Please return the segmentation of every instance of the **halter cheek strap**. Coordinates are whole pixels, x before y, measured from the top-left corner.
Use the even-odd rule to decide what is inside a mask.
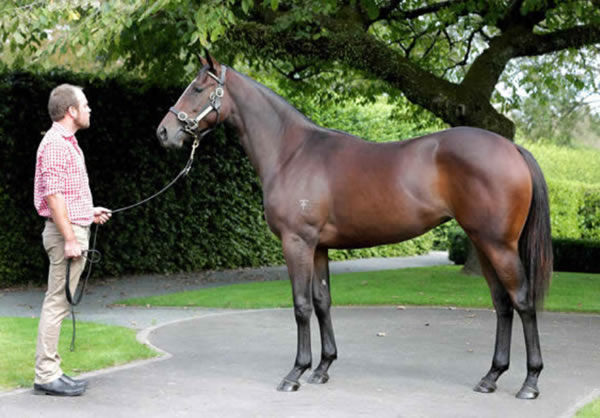
[[[213,110],[217,112],[217,123],[219,123],[220,115],[221,99],[224,95],[224,86],[227,68],[224,64],[221,67],[221,76],[220,78],[208,71],[208,75],[215,79],[219,84],[209,96],[209,102],[195,118],[190,118],[185,112],[177,110],[175,107],[171,107],[169,111],[177,116],[178,120],[185,124],[184,130],[193,136],[197,136],[198,123],[208,115]]]

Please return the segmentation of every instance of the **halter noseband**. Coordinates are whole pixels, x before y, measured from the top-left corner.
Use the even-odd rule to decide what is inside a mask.
[[[207,116],[213,109],[217,114],[217,124],[219,121],[220,115],[221,99],[224,94],[224,86],[227,67],[224,65],[221,66],[221,75],[220,79],[209,71],[207,74],[217,81],[219,85],[216,88],[209,96],[209,102],[199,114],[193,119],[188,116],[184,111],[179,111],[174,107],[172,107],[168,111],[174,113],[179,121],[185,124],[184,130],[195,138],[197,142],[202,137],[209,133],[214,128],[207,128],[199,134],[197,131],[199,122]]]

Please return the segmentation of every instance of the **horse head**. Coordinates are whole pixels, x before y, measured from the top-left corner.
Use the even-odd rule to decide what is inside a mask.
[[[175,104],[163,118],[157,130],[157,136],[161,144],[166,147],[181,147],[185,141],[191,138],[201,138],[219,123],[227,118],[230,107],[224,102],[226,73],[227,67],[216,62],[206,51],[206,58],[199,57],[203,65],[194,79],[188,86]]]

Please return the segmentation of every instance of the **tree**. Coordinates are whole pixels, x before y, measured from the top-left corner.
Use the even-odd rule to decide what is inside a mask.
[[[116,66],[149,78],[177,82],[194,72],[193,55],[207,45],[230,62],[237,56],[257,66],[277,70],[286,77],[288,88],[307,89],[326,96],[331,87],[338,93],[371,97],[385,89],[395,95],[402,94],[412,102],[425,108],[451,125],[468,125],[482,127],[512,138],[515,131],[514,124],[491,104],[506,105],[506,101],[495,89],[508,65],[520,58],[549,55],[585,73],[590,62],[598,61],[600,37],[600,0],[445,0],[261,0],[119,0],[105,1],[91,0],[51,1],[17,0],[1,6],[0,31],[3,41],[3,55],[16,64],[41,63],[53,54],[70,52],[79,59],[92,58],[102,70]],[[521,67],[523,78],[537,76],[541,87],[552,75],[553,67],[541,69]],[[580,88],[595,88],[588,80],[580,80]]]
[[[544,56],[522,62],[520,68],[527,66],[538,69],[548,66],[554,66],[553,77],[544,79],[542,84],[533,72],[528,72],[533,78],[525,78],[518,68],[507,68],[506,72],[515,77],[522,78],[518,86],[525,94],[509,94],[505,109],[510,111],[511,118],[515,121],[518,136],[529,141],[547,141],[562,145],[583,144],[600,147],[600,102],[596,80],[600,80],[599,73],[600,66],[593,63],[587,65],[589,73],[582,73],[575,69],[570,69],[564,65],[557,65],[553,57]],[[586,84],[594,88],[590,89],[583,88]]]

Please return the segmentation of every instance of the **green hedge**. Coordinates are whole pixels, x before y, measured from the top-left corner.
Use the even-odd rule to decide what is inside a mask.
[[[59,83],[70,82],[84,87],[92,108],[92,127],[76,135],[85,153],[95,204],[115,208],[127,205],[150,195],[165,185],[181,170],[189,155],[188,150],[167,151],[160,146],[155,136],[156,125],[181,92],[152,88],[142,91],[140,87],[113,80],[90,80],[62,72],[45,76],[17,73],[0,76],[0,162],[5,180],[0,191],[0,224],[2,236],[0,243],[0,287],[29,282],[43,282],[46,276],[47,260],[41,244],[42,221],[35,211],[32,198],[35,155],[42,134],[51,124],[47,112],[47,101],[50,90]],[[129,273],[190,271],[241,266],[256,266],[283,262],[280,244],[267,228],[263,218],[260,185],[238,141],[228,139],[220,129],[216,134],[206,139],[196,154],[196,161],[188,177],[177,184],[161,197],[144,206],[114,216],[113,220],[99,229],[98,248],[103,254],[102,262],[96,266],[95,276],[111,276]]]
[[[553,239],[554,267],[556,271],[582,272],[595,273],[600,273],[600,241],[564,239]]]
[[[179,172],[188,158],[188,150],[166,150],[159,145],[155,135],[156,126],[183,89],[166,90],[153,86],[142,90],[141,85],[125,81],[93,79],[62,72],[48,74],[0,73],[0,164],[4,178],[0,188],[0,287],[45,281],[47,262],[41,243],[42,221],[33,208],[33,179],[36,150],[43,133],[51,124],[46,110],[49,91],[58,84],[68,82],[83,86],[92,108],[92,127],[76,134],[85,154],[95,204],[115,209],[135,202],[158,191]],[[233,132],[222,128],[204,140],[196,154],[196,160],[190,174],[161,197],[142,207],[115,215],[110,222],[99,229],[98,248],[103,254],[102,262],[96,266],[94,275],[98,277],[157,272],[162,273],[279,264],[284,262],[279,241],[269,231],[263,216],[261,188],[254,171]],[[393,246],[350,252],[332,252],[332,258],[413,254],[430,251],[433,239],[426,235],[415,240]]]
[[[548,179],[551,215],[552,235],[556,238],[562,238],[592,240],[600,241],[600,185],[594,184],[590,185],[580,182]]]
[[[470,245],[466,234],[458,225],[449,231],[448,238],[448,245],[449,259],[455,263],[461,265],[466,262]]]
[[[554,271],[560,271],[577,272],[600,273],[600,241],[570,239],[566,238],[553,238]],[[465,233],[461,231],[453,231],[450,238],[449,259],[456,264],[464,264],[466,260],[469,243]]]

